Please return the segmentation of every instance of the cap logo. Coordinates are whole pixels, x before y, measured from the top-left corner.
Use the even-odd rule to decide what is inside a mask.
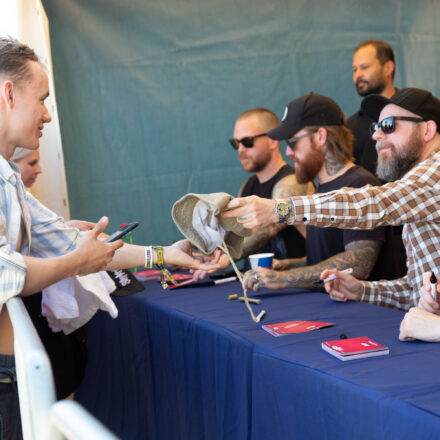
[[[288,107],[286,107],[284,113],[283,118],[282,116],[282,121],[283,123],[286,118],[288,113]]]

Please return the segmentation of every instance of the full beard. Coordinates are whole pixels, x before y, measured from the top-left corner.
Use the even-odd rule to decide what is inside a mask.
[[[309,155],[306,162],[295,162],[295,173],[298,184],[304,184],[315,179],[318,173],[322,167],[324,162],[324,158],[322,152],[315,150],[313,150]]]
[[[381,94],[385,88],[386,85],[384,80],[381,78],[376,81],[372,82],[362,81],[361,83],[366,85],[366,88],[362,89],[360,87],[358,83],[356,83],[356,87],[357,91],[360,96],[367,96],[371,94]]]
[[[395,148],[394,144],[386,142],[377,142],[376,147],[378,151],[381,146],[386,146],[391,148],[391,155],[387,160],[379,152],[376,174],[380,179],[387,181],[394,181],[399,179],[404,176],[407,172],[413,168],[415,164],[419,162],[421,155],[421,151],[423,146],[422,142],[415,131],[414,131],[409,139],[406,147],[399,150]]]

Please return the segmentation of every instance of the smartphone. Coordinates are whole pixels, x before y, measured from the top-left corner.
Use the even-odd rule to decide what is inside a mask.
[[[112,234],[105,239],[104,242],[107,243],[113,242],[121,238],[126,234],[136,228],[139,224],[138,222],[132,222],[123,227]]]

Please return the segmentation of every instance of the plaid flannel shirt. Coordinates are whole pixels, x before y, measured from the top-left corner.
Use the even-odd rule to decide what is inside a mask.
[[[298,223],[311,224],[316,226],[360,229],[365,228],[370,229],[385,225],[404,225],[402,236],[407,254],[407,275],[399,279],[390,281],[385,280],[370,282],[363,281],[364,291],[361,300],[367,302],[405,310],[417,305],[423,281],[423,272],[440,269],[440,149],[437,149],[424,161],[417,165],[398,181],[388,183],[380,187],[373,187],[369,185],[359,189],[344,188],[329,193],[303,197],[291,197],[292,213],[288,220],[289,224]]]
[[[52,257],[61,255],[75,248],[80,233],[77,229],[68,227],[61,218],[44,206],[28,192],[24,188],[18,169],[14,163],[6,161],[0,154],[0,310],[3,303],[11,297],[19,294],[23,289],[26,273],[26,265],[22,255],[28,255],[36,257]],[[18,253],[17,248],[21,227],[23,231],[21,245]]]

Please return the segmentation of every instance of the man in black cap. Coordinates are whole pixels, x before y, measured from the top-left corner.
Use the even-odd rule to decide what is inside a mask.
[[[353,299],[406,310],[417,304],[423,282],[423,274],[440,265],[440,101],[427,91],[413,88],[399,90],[391,99],[378,95],[369,95],[362,103],[362,109],[376,121],[371,128],[372,135],[376,143],[380,171],[379,177],[400,179],[378,187],[368,186],[358,189],[344,188],[329,194],[290,198],[286,201],[287,209],[280,209],[277,203],[252,197],[232,200],[226,207],[230,210],[221,215],[228,217],[238,217],[240,222],[247,228],[261,227],[285,219],[290,224],[311,224],[323,227],[356,228],[369,229],[384,225],[404,225],[403,237],[406,248],[408,272],[406,276],[392,281],[361,281],[337,270],[324,271],[321,275],[321,280],[332,273],[336,275],[336,280],[326,284],[326,288],[333,299],[342,301]]]
[[[326,193],[344,187],[361,187],[368,184],[379,185],[380,181],[364,168],[355,165],[352,160],[352,134],[344,125],[343,113],[339,106],[328,97],[314,93],[310,93],[288,103],[282,124],[266,133],[270,138],[276,141],[285,140],[288,144],[286,153],[295,164],[297,179],[300,184],[316,179],[320,182],[315,193]],[[372,230],[361,230],[329,228],[320,228],[308,225],[306,236],[306,257],[276,261],[273,270],[257,268],[246,273],[246,287],[258,290],[261,284],[270,289],[278,289],[288,287],[314,287],[323,270],[336,267],[341,270],[351,267],[356,278],[376,280],[384,278],[391,279],[399,275],[392,243],[392,234],[389,227]]]

